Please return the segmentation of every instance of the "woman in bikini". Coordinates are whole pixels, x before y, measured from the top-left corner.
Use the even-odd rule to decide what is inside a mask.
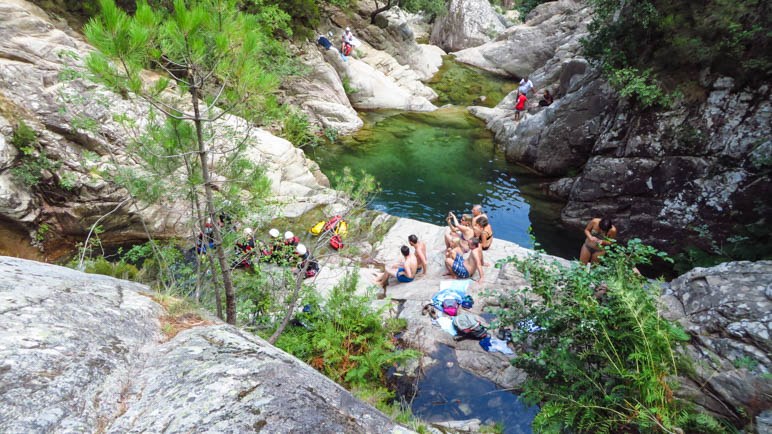
[[[463,214],[461,224],[459,224],[457,217],[451,212],[447,216],[446,221],[450,230],[445,235],[445,243],[447,249],[452,249],[457,246],[461,247],[464,253],[469,251],[468,241],[473,238],[475,232],[472,226],[472,216],[468,214]]]
[[[582,246],[580,254],[580,261],[584,264],[599,262],[599,257],[605,253],[602,246],[610,245],[617,234],[617,230],[610,219],[606,218],[593,218],[587,225],[584,230],[586,236],[586,240]]]
[[[486,216],[481,215],[475,219],[474,226],[474,230],[475,236],[481,240],[480,242],[482,250],[487,251],[490,247],[492,243],[493,239],[493,232],[491,227]]]

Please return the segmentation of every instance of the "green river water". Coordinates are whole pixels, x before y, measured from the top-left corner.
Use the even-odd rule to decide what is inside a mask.
[[[327,175],[346,166],[358,171],[363,170],[375,177],[382,187],[370,206],[394,215],[442,225],[448,211],[467,213],[473,204],[480,203],[490,218],[495,237],[515,242],[525,247],[535,247],[528,229],[532,226],[535,239],[548,253],[570,258],[577,256],[582,239],[579,232],[564,230],[558,220],[563,203],[551,199],[542,193],[542,185],[551,180],[522,167],[506,162],[503,153],[494,146],[492,133],[487,130],[483,122],[469,114],[465,108],[482,95],[486,96],[486,105],[493,106],[516,86],[513,82],[446,60],[442,70],[428,83],[441,95],[435,105],[445,105],[432,113],[385,112],[368,112],[360,114],[366,124],[361,131],[308,153]]]

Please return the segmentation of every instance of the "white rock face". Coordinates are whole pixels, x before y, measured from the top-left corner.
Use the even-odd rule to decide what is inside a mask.
[[[434,24],[431,36],[431,42],[450,52],[458,51],[463,49],[477,46],[490,41],[507,28],[494,10],[488,0],[451,0],[448,5],[448,11],[447,15],[439,17]]]
[[[140,101],[124,98],[82,78],[64,82],[60,75],[69,68],[82,72],[81,61],[91,49],[84,41],[56,28],[39,8],[26,1],[16,0],[0,4],[0,103],[3,113],[0,128],[4,136],[0,148],[0,166],[8,166],[16,151],[9,149],[7,142],[14,126],[22,119],[37,132],[39,142],[48,157],[62,166],[56,173],[44,173],[39,186],[34,189],[18,184],[6,170],[0,177],[0,217],[24,224],[32,231],[37,224],[48,223],[57,235],[81,237],[99,217],[115,209],[114,213],[102,222],[107,243],[111,238],[125,242],[144,238],[143,218],[156,236],[182,235],[188,212],[184,203],[171,198],[160,205],[121,205],[127,197],[126,192],[100,176],[99,171],[117,165],[141,170],[139,161],[125,150],[135,135],[113,119],[115,115],[124,115],[136,120],[140,131],[146,119],[149,107]],[[325,203],[330,197],[325,187],[327,181],[316,165],[286,141],[257,128],[250,128],[247,139],[249,156],[264,167],[274,195],[285,201]],[[244,119],[225,117],[215,124],[215,130],[221,133],[231,130],[248,131]],[[86,117],[95,120],[94,130],[78,129],[76,123]],[[59,187],[61,179],[66,176],[75,181],[68,191]],[[289,216],[309,207],[305,206],[285,212]],[[213,146],[230,146],[224,138],[216,142]],[[356,117],[350,106],[345,116],[351,119]],[[154,74],[148,71],[147,78],[153,78]]]
[[[334,129],[340,134],[349,134],[361,128],[363,123],[352,106],[344,90],[342,82],[335,69],[329,64],[325,62],[321,47],[317,48],[314,44],[306,44],[301,47],[303,54],[299,60],[311,70],[308,74],[291,78],[281,86],[286,90],[285,103],[297,106],[304,110],[309,116],[311,121],[319,124],[324,128]]]
[[[485,44],[453,53],[457,60],[498,74],[520,77],[530,75],[536,70],[542,67],[556,56],[556,52],[561,48],[570,51],[564,55],[558,55],[559,59],[569,57],[578,50],[580,38],[586,34],[586,26],[590,20],[590,8],[583,4],[569,0],[562,0],[555,2],[543,3],[532,11],[525,23],[508,28],[493,41]],[[534,82],[538,88],[540,83]]]
[[[405,80],[408,87],[402,86],[393,79],[364,61],[351,56],[346,61],[333,59],[334,65],[343,79],[348,81],[351,90],[349,96],[352,105],[358,109],[394,109],[412,111],[432,111],[437,109],[426,96],[416,95],[416,92],[432,91],[416,80]],[[398,68],[390,71],[396,75],[402,70]],[[376,57],[383,59],[388,59],[385,54],[380,54]],[[333,54],[327,55],[328,62]]]

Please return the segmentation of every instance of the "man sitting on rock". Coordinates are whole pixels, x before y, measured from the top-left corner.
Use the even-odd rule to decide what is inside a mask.
[[[375,279],[375,283],[383,288],[383,293],[378,295],[379,300],[386,297],[386,287],[388,284],[389,277],[395,277],[398,282],[407,283],[411,282],[414,280],[417,270],[417,262],[416,255],[412,254],[408,246],[403,245],[400,249],[402,257],[394,264],[386,268],[387,269]]]
[[[427,271],[427,267],[426,244],[423,242],[418,240],[417,235],[411,234],[408,238],[410,244],[415,250],[415,254],[417,261],[417,270],[421,270],[425,276]]]
[[[480,276],[478,283],[482,283],[484,278],[483,263],[483,255],[479,238],[474,237],[469,242],[469,246],[471,250],[468,257],[464,260],[463,255],[463,250],[459,247],[448,250],[446,258],[446,266],[451,276],[462,279],[470,279],[477,271]]]

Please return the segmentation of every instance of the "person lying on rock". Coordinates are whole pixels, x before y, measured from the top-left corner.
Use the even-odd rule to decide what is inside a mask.
[[[414,248],[415,254],[417,261],[417,271],[422,271],[426,276],[427,268],[426,244],[418,240],[417,235],[411,234],[408,238],[409,244]]]
[[[478,283],[482,283],[484,279],[483,262],[483,255],[479,238],[473,238],[469,240],[469,246],[471,250],[468,257],[464,260],[462,248],[458,247],[448,250],[445,262],[450,275],[455,278],[464,279],[469,279],[477,272],[480,276]]]
[[[460,225],[457,218],[452,212],[449,212],[446,219],[449,229],[444,238],[445,240],[446,249],[452,249],[456,247],[460,247],[464,253],[469,252],[468,241],[469,240],[474,237],[474,231],[472,227],[472,215],[468,214],[462,215],[462,221]]]
[[[605,252],[602,247],[611,244],[617,235],[617,230],[610,218],[593,218],[587,225],[584,230],[586,239],[581,248],[580,255],[580,260],[582,264],[597,263],[599,259]]]
[[[404,283],[408,283],[414,280],[417,270],[417,262],[416,255],[412,254],[408,246],[403,245],[400,249],[402,257],[394,264],[386,268],[387,269],[375,279],[375,283],[383,288],[383,293],[379,294],[378,298],[385,298],[386,294],[386,287],[388,284],[389,277],[394,277],[399,282]]]

